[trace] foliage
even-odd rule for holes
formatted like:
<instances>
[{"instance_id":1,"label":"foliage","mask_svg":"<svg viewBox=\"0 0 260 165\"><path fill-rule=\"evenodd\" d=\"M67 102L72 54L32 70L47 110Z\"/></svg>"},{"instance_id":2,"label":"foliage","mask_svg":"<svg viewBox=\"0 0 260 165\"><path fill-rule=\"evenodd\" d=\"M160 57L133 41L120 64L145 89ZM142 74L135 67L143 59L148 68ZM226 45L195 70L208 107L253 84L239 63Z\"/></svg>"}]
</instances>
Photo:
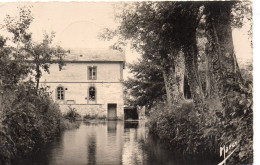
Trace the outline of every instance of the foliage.
<instances>
[{"instance_id":1,"label":"foliage","mask_svg":"<svg viewBox=\"0 0 260 165\"><path fill-rule=\"evenodd\" d=\"M248 75L245 77L246 85L244 91L234 91L225 97L229 97L231 101L229 106L230 107L230 116L227 120L222 118L223 122L219 127L219 132L218 132L221 136L221 141L226 141L224 142L231 143L232 141L236 141L240 142L238 151L236 153L229 161L232 164L253 164L253 102L252 77L250 77L250 70L243 70L244 74L242 75Z\"/></svg>"},{"instance_id":2,"label":"foliage","mask_svg":"<svg viewBox=\"0 0 260 165\"><path fill-rule=\"evenodd\" d=\"M63 119L60 111L58 105L53 102L46 91L46 88L38 91L34 88L34 83L30 82L25 82L18 85L15 90L5 90L1 100L1 105L2 105L0 110L1 114L0 145L1 146L0 159L1 164L8 164L11 158L28 154L39 145L47 142L51 140L55 135L61 131L61 122Z\"/></svg>"},{"instance_id":3,"label":"foliage","mask_svg":"<svg viewBox=\"0 0 260 165\"><path fill-rule=\"evenodd\" d=\"M130 78L124 82L124 84L127 89L130 93L130 95L134 97L132 100L131 97L128 101L131 105L136 106L146 106L149 110L155 103L164 101L166 92L162 73L160 69L155 65L154 65L148 60L143 59L133 64L129 64L129 68L134 75L134 78Z\"/></svg>"},{"instance_id":4,"label":"foliage","mask_svg":"<svg viewBox=\"0 0 260 165\"><path fill-rule=\"evenodd\" d=\"M131 42L132 46L142 54L144 59L150 60L152 64L161 67L161 71L166 70L170 65L175 65L174 60L178 51L183 48L185 56L185 62L186 72L191 90L195 107L190 115L185 113L185 107L178 109L181 105L175 105L164 112L158 107L150 113L152 114L151 120L157 121L149 128L164 139L171 142L177 148L185 147L185 152L196 154L201 150L202 146L209 149L203 152L211 151L216 153L219 148L219 143L230 143L233 141L239 141L241 145L237 155L239 158L230 159L231 164L248 163L252 162L252 80L251 76L247 74L245 69L239 70L234 51L232 33L232 27L241 27L246 16L251 20L251 8L250 3L238 2L174 2L139 2L133 3L124 9L118 17L120 24L119 28L110 34L114 35L116 34ZM211 103L220 105L218 110L211 106L201 93L200 85L202 85L198 77L213 76L208 81L212 87L217 88L206 94L217 93L216 100ZM140 82L144 79L141 75L137 80L132 80L129 84L134 85L138 84L140 88L133 87L138 90L134 95L140 91L140 95L137 100L146 94L142 82ZM198 63L204 55L206 57L205 65L201 72L196 71ZM204 38L203 44L207 43L207 47L200 48L198 37ZM241 78L241 74L247 76L245 81ZM180 130L183 134L177 134ZM178 113L183 115L179 118ZM190 118L192 115L195 119ZM207 144L212 142L213 145ZM200 23L203 19L204 23Z\"/></svg>"},{"instance_id":5,"label":"foliage","mask_svg":"<svg viewBox=\"0 0 260 165\"><path fill-rule=\"evenodd\" d=\"M64 118L70 121L70 122L74 122L81 119L81 118L80 114L77 113L75 108L69 107L69 111L64 115Z\"/></svg>"},{"instance_id":6,"label":"foliage","mask_svg":"<svg viewBox=\"0 0 260 165\"><path fill-rule=\"evenodd\" d=\"M248 62L244 63L241 62L240 66L240 70L241 74L242 77L245 82L245 84L249 85L250 83L252 86L253 82L253 69L252 62Z\"/></svg>"},{"instance_id":7,"label":"foliage","mask_svg":"<svg viewBox=\"0 0 260 165\"><path fill-rule=\"evenodd\" d=\"M114 35L119 36L120 41L117 42L120 43L126 41L130 41L132 48L136 49L146 59L150 60L152 64L160 67L163 73L167 99L168 104L178 103L179 100L183 99L183 90L182 85L184 81L184 76L185 67L188 71L188 79L191 91L193 89L194 102L199 103L203 100L202 92L200 83L197 83L199 78L197 71L197 52L195 47L196 43L196 29L202 15L202 2L169 2L137 2L126 5L121 8L121 13L115 17L119 21L120 25L115 31L106 32L109 39ZM184 67L184 62L188 64Z\"/></svg>"},{"instance_id":8,"label":"foliage","mask_svg":"<svg viewBox=\"0 0 260 165\"><path fill-rule=\"evenodd\" d=\"M170 108L164 105L159 105L156 107L154 107L150 113L149 128L150 132L157 134L162 141L166 141L171 149L184 155L193 155L193 157L200 156L214 156L218 151L218 144L214 137L213 131L211 130L205 131L206 125L200 121L206 116L202 116L195 111L194 103L191 101L184 101L177 105L172 108ZM206 117L208 122L212 122L212 123L216 122L215 114L211 115L209 113Z\"/></svg>"},{"instance_id":9,"label":"foliage","mask_svg":"<svg viewBox=\"0 0 260 165\"><path fill-rule=\"evenodd\" d=\"M15 157L24 156L32 152L32 150L37 148L40 144L48 142L58 133L66 127L58 105L52 101L46 88L38 89L39 81L41 74L41 68L48 72L49 65L52 61L54 56L57 56L57 61L62 65L62 57L64 50L59 47L54 47L51 45L54 34L49 35L45 33L43 41L39 43L32 40L32 35L29 31L30 24L32 23L33 19L30 8L19 8L19 17L12 17L8 14L6 17L4 26L8 32L12 34L12 38L8 38L0 37L0 92L0 140L0 160L1 164L10 164L11 159ZM27 76L36 72L36 84Z\"/></svg>"},{"instance_id":10,"label":"foliage","mask_svg":"<svg viewBox=\"0 0 260 165\"><path fill-rule=\"evenodd\" d=\"M56 62L58 62L59 66L59 69L61 69L64 64L63 58L65 55L65 50L64 50L59 46L53 47L55 46L51 46L53 38L55 37L54 33L49 34L44 34L44 38L40 43L31 41L26 44L24 50L25 48L26 52L30 55L30 57L29 61L33 61L31 63L33 68L36 72L35 79L36 77L36 88L38 88L40 78L42 74L41 68L44 71L49 73L49 68L51 63Z\"/></svg>"},{"instance_id":11,"label":"foliage","mask_svg":"<svg viewBox=\"0 0 260 165\"><path fill-rule=\"evenodd\" d=\"M247 30L248 30L248 38L251 42L251 48L253 44L252 41L253 36L252 27L252 21L253 23L252 14L252 1L241 1L233 5L231 14L232 18L232 27L235 28L242 28L244 24L245 25L249 26Z\"/></svg>"},{"instance_id":12,"label":"foliage","mask_svg":"<svg viewBox=\"0 0 260 165\"><path fill-rule=\"evenodd\" d=\"M170 148L187 156L191 155L193 156L198 155L209 158L208 156L217 158L220 162L219 152L219 148L236 141L239 142L239 147L237 150L228 161L228 164L252 164L253 160L253 122L252 99L252 94L251 98L244 95L241 96L240 93L234 92L234 96L227 96L233 98L233 109L240 109L240 111L233 111L232 118L226 120L222 114L223 110L220 100L217 98L206 100L206 103L209 108L207 113L200 114L195 111L193 103L185 101L171 108L167 107L166 105L160 104L152 108L150 114L149 127L149 131L154 134L158 135L161 140L169 143ZM252 89L248 89L249 92L252 92Z\"/></svg>"},{"instance_id":13,"label":"foliage","mask_svg":"<svg viewBox=\"0 0 260 165\"><path fill-rule=\"evenodd\" d=\"M143 53L147 52L148 56L154 59L158 59L161 63L163 58L168 59L168 54L171 53L173 47L180 50L180 45L184 38L188 39L187 33L184 32L191 30L187 26L187 22L182 19L188 18L186 14L193 14L192 12L199 9L196 7L200 6L200 3L194 3L186 2L188 3L176 2L135 2L128 5L124 5L119 9L120 11L116 16L116 20L120 23L120 27L114 31L107 30L106 35L109 39L116 35L121 37L121 39L125 39L130 40L133 47ZM169 63L166 61L162 65L166 65ZM161 53L158 51L163 51Z\"/></svg>"},{"instance_id":14,"label":"foliage","mask_svg":"<svg viewBox=\"0 0 260 165\"><path fill-rule=\"evenodd\" d=\"M25 62L23 57L21 56L17 56L15 51L11 48L6 45L7 39L1 36L0 37L0 77L2 84L4 87L5 88L12 88L14 84L17 84L18 82L29 74L31 70L30 71L30 66Z\"/></svg>"},{"instance_id":15,"label":"foliage","mask_svg":"<svg viewBox=\"0 0 260 165\"><path fill-rule=\"evenodd\" d=\"M52 43L54 36L55 38L55 33L53 32L50 34L45 33L42 42L37 42L32 40L32 33L29 32L29 28L34 18L33 17L30 8L25 7L19 9L19 17L11 17L9 14L5 19L5 26L8 32L9 32L13 35L12 39L13 45L9 45L9 49L13 51L13 56L15 60L21 60L17 62L24 65L28 67L35 72L36 88L38 89L40 79L42 74L42 70L49 73L50 63L54 62L58 62L60 69L64 65L63 58L65 55L65 50L58 46L53 46ZM25 64L22 63L27 63Z\"/></svg>"}]
</instances>

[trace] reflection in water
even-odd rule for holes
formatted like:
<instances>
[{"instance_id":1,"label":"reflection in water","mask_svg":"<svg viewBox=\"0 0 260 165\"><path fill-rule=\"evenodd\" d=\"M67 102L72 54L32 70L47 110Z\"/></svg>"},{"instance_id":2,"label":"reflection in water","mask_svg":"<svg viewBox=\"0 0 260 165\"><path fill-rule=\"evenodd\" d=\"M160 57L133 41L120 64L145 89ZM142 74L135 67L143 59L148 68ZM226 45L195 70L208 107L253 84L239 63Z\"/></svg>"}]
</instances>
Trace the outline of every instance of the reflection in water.
<instances>
[{"instance_id":1,"label":"reflection in water","mask_svg":"<svg viewBox=\"0 0 260 165\"><path fill-rule=\"evenodd\" d=\"M134 128L137 129L138 127L138 125L139 123L135 121L133 122L128 121L124 122L124 128L126 129L130 128Z\"/></svg>"},{"instance_id":2,"label":"reflection in water","mask_svg":"<svg viewBox=\"0 0 260 165\"><path fill-rule=\"evenodd\" d=\"M157 142L157 140L147 134L144 122L139 122L106 121L106 122L97 124L87 123L82 123L78 129L65 131L57 140L44 147L35 154L28 158L23 158L22 160L18 160L13 164L26 165L97 165L157 165L161 164L166 165L174 164L175 165L190 164L176 157L173 157L173 153L163 149L162 145Z\"/></svg>"},{"instance_id":3,"label":"reflection in water","mask_svg":"<svg viewBox=\"0 0 260 165\"><path fill-rule=\"evenodd\" d=\"M114 132L115 134L117 126L117 121L107 121L107 127L108 133L113 133Z\"/></svg>"},{"instance_id":4,"label":"reflection in water","mask_svg":"<svg viewBox=\"0 0 260 165\"><path fill-rule=\"evenodd\" d=\"M88 165L95 165L96 163L96 141L95 136L91 136L89 139L88 150Z\"/></svg>"},{"instance_id":5,"label":"reflection in water","mask_svg":"<svg viewBox=\"0 0 260 165\"><path fill-rule=\"evenodd\" d=\"M146 156L142 149L141 143L138 141L145 140L143 139L145 136L145 130L141 131L135 128L136 125L132 123L131 124L127 126L133 126L133 128L129 128L125 129L124 143L123 148L122 163L123 165L134 164L144 164Z\"/></svg>"}]
</instances>

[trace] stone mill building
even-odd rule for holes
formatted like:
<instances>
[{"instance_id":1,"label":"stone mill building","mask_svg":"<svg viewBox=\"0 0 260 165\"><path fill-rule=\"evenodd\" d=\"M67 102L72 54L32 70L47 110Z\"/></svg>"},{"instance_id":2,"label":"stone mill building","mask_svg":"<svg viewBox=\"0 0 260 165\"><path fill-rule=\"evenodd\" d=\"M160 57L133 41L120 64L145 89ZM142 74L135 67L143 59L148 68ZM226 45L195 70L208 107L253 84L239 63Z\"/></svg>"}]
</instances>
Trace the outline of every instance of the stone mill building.
<instances>
[{"instance_id":1,"label":"stone mill building","mask_svg":"<svg viewBox=\"0 0 260 165\"><path fill-rule=\"evenodd\" d=\"M123 71L125 64L125 57L124 53L115 50L105 49L79 49L75 50L71 50L66 56L64 60L66 65L60 70L58 64L54 63L50 65L50 74L44 72L40 81L41 85L49 86L54 100L59 104L62 111L64 114L70 107L76 109L81 116L87 115L105 117L108 119L124 119L124 111L123 88L122 82L123 80Z\"/></svg>"}]
</instances>

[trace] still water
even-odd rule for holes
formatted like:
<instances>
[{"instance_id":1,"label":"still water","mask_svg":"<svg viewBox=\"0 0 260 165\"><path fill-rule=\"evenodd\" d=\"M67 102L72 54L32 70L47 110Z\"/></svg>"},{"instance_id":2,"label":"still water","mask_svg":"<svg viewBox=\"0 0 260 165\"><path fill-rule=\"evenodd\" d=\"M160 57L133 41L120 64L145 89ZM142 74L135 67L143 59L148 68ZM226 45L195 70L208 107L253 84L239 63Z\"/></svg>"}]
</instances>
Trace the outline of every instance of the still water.
<instances>
[{"instance_id":1,"label":"still water","mask_svg":"<svg viewBox=\"0 0 260 165\"><path fill-rule=\"evenodd\" d=\"M84 123L83 121L78 129L64 131L60 137L51 143L34 153L31 157L15 162L15 164L26 165L140 165L175 165L188 164L186 163L177 159L176 158L173 153L167 150L155 139L148 135L148 131L143 121L135 122L111 121L107 121L102 123Z\"/></svg>"}]
</instances>

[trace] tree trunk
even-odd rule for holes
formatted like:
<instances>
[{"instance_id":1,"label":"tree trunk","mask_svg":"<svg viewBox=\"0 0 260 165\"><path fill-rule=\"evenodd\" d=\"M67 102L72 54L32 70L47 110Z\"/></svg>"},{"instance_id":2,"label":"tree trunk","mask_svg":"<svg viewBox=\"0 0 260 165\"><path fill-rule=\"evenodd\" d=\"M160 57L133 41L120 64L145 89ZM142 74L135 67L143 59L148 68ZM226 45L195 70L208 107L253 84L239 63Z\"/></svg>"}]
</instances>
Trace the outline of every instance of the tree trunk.
<instances>
[{"instance_id":1,"label":"tree trunk","mask_svg":"<svg viewBox=\"0 0 260 165\"><path fill-rule=\"evenodd\" d=\"M185 69L184 56L183 52L178 52L178 54L174 56L173 65L168 67L163 70L163 75L165 84L167 99L169 106L175 105L179 103L179 101L184 99L184 79Z\"/></svg>"},{"instance_id":2,"label":"tree trunk","mask_svg":"<svg viewBox=\"0 0 260 165\"><path fill-rule=\"evenodd\" d=\"M185 64L184 53L181 51L179 51L177 55L178 56L173 56L175 57L174 62L175 72L176 76L175 76L177 87L178 95L178 99L183 100L184 98L184 82L185 68Z\"/></svg>"},{"instance_id":3,"label":"tree trunk","mask_svg":"<svg viewBox=\"0 0 260 165\"><path fill-rule=\"evenodd\" d=\"M173 97L173 89L171 89L172 85L171 81L172 73L170 73L172 69L168 69L170 70L163 70L163 76L165 85L167 100L167 104L171 107L173 105L173 101L171 100L173 100L172 95Z\"/></svg>"},{"instance_id":4,"label":"tree trunk","mask_svg":"<svg viewBox=\"0 0 260 165\"><path fill-rule=\"evenodd\" d=\"M207 23L206 27L207 35L208 40L211 45L212 49L212 53L210 54L212 57L212 62L214 78L218 89L218 94L221 100L224 111L224 116L228 117L231 112L233 105L232 99L234 95L234 91L240 92L243 91L243 80L241 76L237 61L235 57L233 42L232 33L231 22L231 18L230 14L231 12L232 2L226 3L216 2L214 5L210 4L206 6L207 18Z\"/></svg>"},{"instance_id":5,"label":"tree trunk","mask_svg":"<svg viewBox=\"0 0 260 165\"><path fill-rule=\"evenodd\" d=\"M196 41L195 34L194 32L194 36L191 40L190 44L187 44L184 49L185 57L185 64L187 73L187 77L191 92L191 94L195 107L198 111L203 111L205 107L204 100L204 95L202 89L200 78L198 72L198 68L197 57L198 53L197 50L197 46Z\"/></svg>"},{"instance_id":6,"label":"tree trunk","mask_svg":"<svg viewBox=\"0 0 260 165\"><path fill-rule=\"evenodd\" d=\"M223 113L225 125L232 126L232 130L236 130L230 134L229 128L225 127L219 130L220 133L226 143L233 141L239 141L240 145L239 150L239 157L238 162L244 164L250 164L253 160L253 133L252 122L253 118L252 101L252 90L250 86L246 87L240 73L237 61L235 56L233 43L231 23L231 9L234 2L216 2L212 3L209 3L205 6L207 18L206 19L206 29L208 36L208 40L213 50L213 54L212 55L213 59L212 61L214 77L218 90L218 94L222 104L223 109ZM246 156L240 158L241 153L246 153Z\"/></svg>"},{"instance_id":7,"label":"tree trunk","mask_svg":"<svg viewBox=\"0 0 260 165\"><path fill-rule=\"evenodd\" d=\"M180 96L182 96L179 90L179 87L176 81L176 77L177 75L173 66L166 69L163 72L163 73L166 90L167 100L169 106L177 105L182 97Z\"/></svg>"},{"instance_id":8,"label":"tree trunk","mask_svg":"<svg viewBox=\"0 0 260 165\"><path fill-rule=\"evenodd\" d=\"M214 82L213 68L212 63L212 54L214 53L211 48L211 45L209 44L207 44L206 49L206 56L205 60L206 64L206 68L205 69L206 73L205 77L206 85L205 98L212 99L210 98L215 98L216 96L216 86Z\"/></svg>"}]
</instances>

